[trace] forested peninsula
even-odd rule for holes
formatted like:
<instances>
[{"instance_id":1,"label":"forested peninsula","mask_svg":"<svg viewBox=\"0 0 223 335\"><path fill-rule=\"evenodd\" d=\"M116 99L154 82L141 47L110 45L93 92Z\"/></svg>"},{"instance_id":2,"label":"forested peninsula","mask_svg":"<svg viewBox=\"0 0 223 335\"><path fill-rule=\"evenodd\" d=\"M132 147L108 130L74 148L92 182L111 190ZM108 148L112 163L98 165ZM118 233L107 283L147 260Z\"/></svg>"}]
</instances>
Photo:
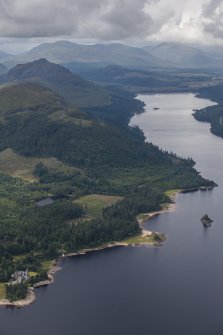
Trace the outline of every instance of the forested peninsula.
<instances>
[{"instance_id":1,"label":"forested peninsula","mask_svg":"<svg viewBox=\"0 0 223 335\"><path fill-rule=\"evenodd\" d=\"M214 182L204 179L194 168L193 159L184 159L163 151L150 143L146 143L143 133L137 128L129 128L129 120L136 113L143 112L144 104L136 99L134 95L120 88L109 87L105 89L80 78L61 66L49 63L45 59L22 66L16 67L1 78L0 97L0 299L8 299L3 301L12 302L26 298L29 288L37 283L48 280L48 273L53 261L62 255L80 252L84 249L93 249L108 244L122 242L141 235L141 229L137 220L137 215L160 210L161 204L172 202L166 191L176 189L195 189L215 186ZM70 98L74 89L77 103ZM91 94L96 96L91 106ZM152 238L156 242L157 236L153 234ZM66 91L61 87L66 82ZM41 74L41 78L37 77L36 73Z\"/></svg>"},{"instance_id":2,"label":"forested peninsula","mask_svg":"<svg viewBox=\"0 0 223 335\"><path fill-rule=\"evenodd\" d=\"M210 123L211 127L210 129L212 133L216 135L216 136L223 137L223 98L222 94L223 90L223 85L221 84L209 87L204 88L199 90L199 96L205 98L211 99L217 103L216 106L207 107L207 108L201 110L195 111L194 116L198 121Z\"/></svg>"}]
</instances>

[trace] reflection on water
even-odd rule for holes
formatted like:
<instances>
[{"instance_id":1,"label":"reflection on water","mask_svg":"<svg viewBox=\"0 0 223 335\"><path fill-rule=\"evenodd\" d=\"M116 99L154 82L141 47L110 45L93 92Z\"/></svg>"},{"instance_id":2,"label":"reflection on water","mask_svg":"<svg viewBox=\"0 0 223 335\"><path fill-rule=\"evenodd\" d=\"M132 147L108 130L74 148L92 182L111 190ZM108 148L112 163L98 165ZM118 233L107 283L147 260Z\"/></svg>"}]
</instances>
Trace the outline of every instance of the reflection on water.
<instances>
[{"instance_id":1,"label":"reflection on water","mask_svg":"<svg viewBox=\"0 0 223 335\"><path fill-rule=\"evenodd\" d=\"M137 98L144 101L146 105L146 112L132 118L131 125L137 125L143 130L148 142L151 142L169 151L172 151L183 157L191 157L196 161L198 170L202 171L202 175L211 179L218 177L220 170L218 164L216 167L216 158L218 163L221 164L222 158L219 154L222 149L222 139L210 134L210 125L206 123L202 123L194 119L192 115L194 110L200 109L215 104L214 102L196 98L194 94L170 94L142 95ZM154 110L153 106L158 106L160 110Z\"/></svg>"}]
</instances>

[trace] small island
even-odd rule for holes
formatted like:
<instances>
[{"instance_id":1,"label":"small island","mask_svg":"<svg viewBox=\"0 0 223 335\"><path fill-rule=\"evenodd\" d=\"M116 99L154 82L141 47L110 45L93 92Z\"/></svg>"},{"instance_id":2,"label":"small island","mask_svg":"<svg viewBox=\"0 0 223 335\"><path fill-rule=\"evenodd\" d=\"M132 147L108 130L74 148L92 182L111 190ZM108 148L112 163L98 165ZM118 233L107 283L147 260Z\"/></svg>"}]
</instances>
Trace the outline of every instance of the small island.
<instances>
[{"instance_id":1,"label":"small island","mask_svg":"<svg viewBox=\"0 0 223 335\"><path fill-rule=\"evenodd\" d=\"M205 227L210 227L213 222L212 218L211 220L210 218L206 213L201 219L201 221Z\"/></svg>"}]
</instances>

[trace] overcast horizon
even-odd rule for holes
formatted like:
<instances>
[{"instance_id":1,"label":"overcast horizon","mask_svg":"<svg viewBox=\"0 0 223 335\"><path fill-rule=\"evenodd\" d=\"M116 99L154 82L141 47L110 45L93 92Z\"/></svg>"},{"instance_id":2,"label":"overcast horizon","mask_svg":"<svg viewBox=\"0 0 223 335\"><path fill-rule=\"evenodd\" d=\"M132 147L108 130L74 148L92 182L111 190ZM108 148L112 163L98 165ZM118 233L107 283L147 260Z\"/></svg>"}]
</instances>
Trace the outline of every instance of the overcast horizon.
<instances>
[{"instance_id":1,"label":"overcast horizon","mask_svg":"<svg viewBox=\"0 0 223 335\"><path fill-rule=\"evenodd\" d=\"M62 39L84 44L118 42L130 45L143 45L160 42L177 42L193 44L214 45L212 44L223 45L223 0L188 0L181 2L174 0L78 0L65 0L61 2L57 0L34 0L30 1L26 0L0 0L0 28L1 50L13 53L19 53L29 49L41 43L50 42Z\"/></svg>"}]
</instances>

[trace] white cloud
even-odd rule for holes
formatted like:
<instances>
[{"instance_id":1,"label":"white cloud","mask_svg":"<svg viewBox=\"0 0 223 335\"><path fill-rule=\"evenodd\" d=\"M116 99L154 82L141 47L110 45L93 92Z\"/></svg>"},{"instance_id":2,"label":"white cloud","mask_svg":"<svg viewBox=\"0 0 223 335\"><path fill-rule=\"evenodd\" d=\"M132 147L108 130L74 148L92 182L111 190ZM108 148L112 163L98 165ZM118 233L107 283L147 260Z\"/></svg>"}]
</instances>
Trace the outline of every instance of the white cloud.
<instances>
[{"instance_id":1,"label":"white cloud","mask_svg":"<svg viewBox=\"0 0 223 335\"><path fill-rule=\"evenodd\" d=\"M188 0L184 1L166 0L160 0L152 3L147 6L147 11L151 13L154 21L161 22L161 27L155 34L151 34L146 38L160 41L164 40L182 42L199 42L203 43L205 41L205 37L202 20L203 7L209 0Z\"/></svg>"}]
</instances>

